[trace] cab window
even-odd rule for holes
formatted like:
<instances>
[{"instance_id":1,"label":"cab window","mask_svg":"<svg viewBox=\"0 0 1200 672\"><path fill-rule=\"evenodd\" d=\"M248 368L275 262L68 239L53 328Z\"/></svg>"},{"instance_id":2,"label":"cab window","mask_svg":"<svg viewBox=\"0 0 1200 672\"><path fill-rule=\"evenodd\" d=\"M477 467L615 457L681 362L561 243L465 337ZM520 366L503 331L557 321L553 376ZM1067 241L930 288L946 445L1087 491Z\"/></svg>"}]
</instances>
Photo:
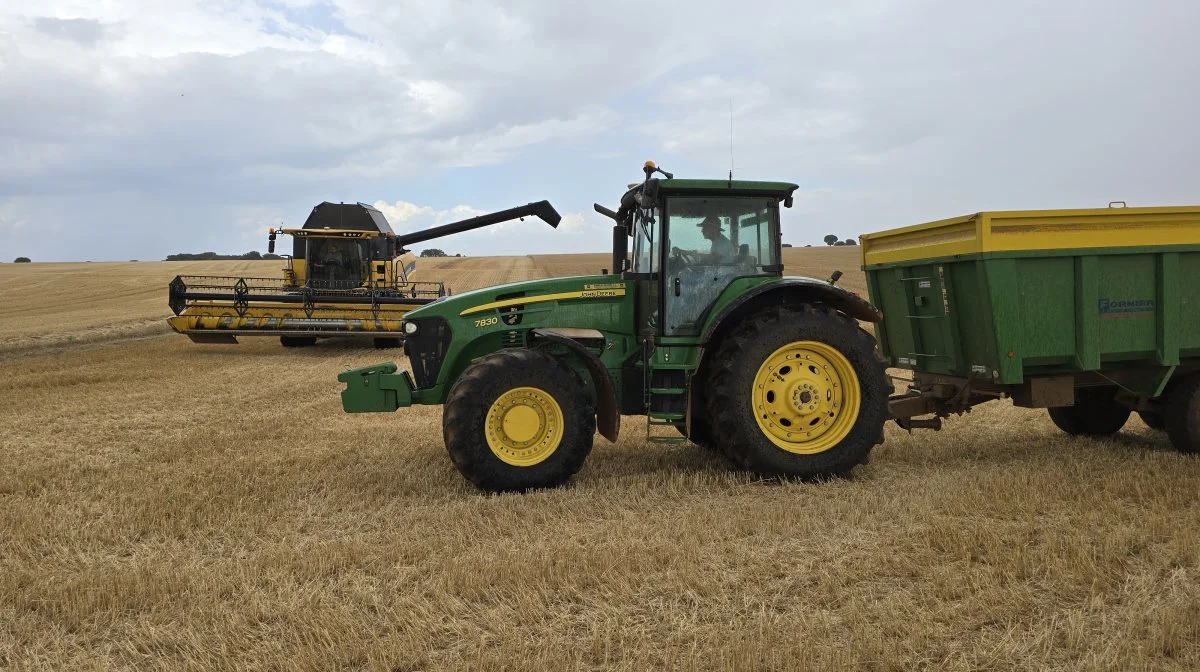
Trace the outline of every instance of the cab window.
<instances>
[{"instance_id":1,"label":"cab window","mask_svg":"<svg viewBox=\"0 0 1200 672\"><path fill-rule=\"evenodd\" d=\"M774 242L777 229L777 200L772 198L698 198L676 197L669 204L671 256L677 258L682 265L737 265L744 271L743 275L761 273L763 267L772 267L778 264Z\"/></svg>"},{"instance_id":2,"label":"cab window","mask_svg":"<svg viewBox=\"0 0 1200 672\"><path fill-rule=\"evenodd\" d=\"M667 335L698 335L710 309L725 288L736 278L778 273L778 201L772 198L742 197L711 198L691 197L674 197L667 202L667 226L669 246L664 269L666 319L663 333Z\"/></svg>"}]
</instances>

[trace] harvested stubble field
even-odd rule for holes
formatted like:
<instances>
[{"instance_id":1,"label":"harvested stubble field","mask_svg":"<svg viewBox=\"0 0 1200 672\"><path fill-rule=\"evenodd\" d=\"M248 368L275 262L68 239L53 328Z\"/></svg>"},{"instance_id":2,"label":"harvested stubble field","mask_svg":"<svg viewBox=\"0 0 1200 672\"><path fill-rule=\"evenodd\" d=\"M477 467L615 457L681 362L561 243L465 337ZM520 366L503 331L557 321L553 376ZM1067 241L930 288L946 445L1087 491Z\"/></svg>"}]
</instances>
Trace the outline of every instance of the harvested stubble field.
<instances>
[{"instance_id":1,"label":"harvested stubble field","mask_svg":"<svg viewBox=\"0 0 1200 672\"><path fill-rule=\"evenodd\" d=\"M695 447L649 445L640 418L628 418L616 446L598 437L590 460L569 487L517 497L475 493L455 472L441 445L440 408L420 407L389 415L346 416L339 408L337 372L398 355L333 340L308 349L284 349L271 339L245 339L240 346L200 346L164 331L166 283L175 273L277 272L278 263L0 264L0 669L672 669L935 668L1196 669L1200 659L1200 461L1181 456L1135 418L1115 440L1066 438L1041 413L994 402L936 432L910 435L895 429L851 479L823 484L757 482ZM604 255L423 260L423 277L445 279L456 290L521 278L594 271L607 263ZM864 287L853 249L788 250L789 272L823 276L840 267L850 288Z\"/></svg>"}]
</instances>

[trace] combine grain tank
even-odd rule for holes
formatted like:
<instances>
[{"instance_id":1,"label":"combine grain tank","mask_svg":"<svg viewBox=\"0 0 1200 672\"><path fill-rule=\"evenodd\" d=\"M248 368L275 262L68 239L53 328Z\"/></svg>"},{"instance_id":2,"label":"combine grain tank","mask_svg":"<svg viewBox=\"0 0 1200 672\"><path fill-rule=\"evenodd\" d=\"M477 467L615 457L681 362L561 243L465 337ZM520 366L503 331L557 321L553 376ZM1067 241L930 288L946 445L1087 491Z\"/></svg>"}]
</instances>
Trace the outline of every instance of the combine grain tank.
<instances>
[{"instance_id":1,"label":"combine grain tank","mask_svg":"<svg viewBox=\"0 0 1200 672\"><path fill-rule=\"evenodd\" d=\"M912 389L891 401L893 415L903 427L940 427L940 418L1007 395L1019 406L1047 408L1055 424L1070 434L1105 435L1117 432L1135 411L1152 427L1166 429L1179 450L1200 451L1200 300L1194 292L1200 279L1200 207L1109 208L1104 209L986 212L861 236L861 252L871 300L885 314L876 334L889 365L913 371Z\"/></svg>"}]
</instances>

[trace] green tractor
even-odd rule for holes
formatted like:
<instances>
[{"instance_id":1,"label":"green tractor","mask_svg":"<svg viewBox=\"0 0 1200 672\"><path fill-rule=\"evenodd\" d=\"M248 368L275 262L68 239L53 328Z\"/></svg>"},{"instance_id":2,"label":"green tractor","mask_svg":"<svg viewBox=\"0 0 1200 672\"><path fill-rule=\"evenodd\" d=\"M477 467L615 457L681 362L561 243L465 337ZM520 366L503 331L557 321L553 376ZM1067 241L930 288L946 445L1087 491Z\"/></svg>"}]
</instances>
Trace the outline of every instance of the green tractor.
<instances>
[{"instance_id":1,"label":"green tractor","mask_svg":"<svg viewBox=\"0 0 1200 672\"><path fill-rule=\"evenodd\" d=\"M878 322L882 314L866 300L825 280L783 276L779 208L791 206L795 184L776 182L677 179L648 161L644 179L623 194L617 212L596 204L597 211L613 219L613 274L544 279L496 286L440 299L407 313L403 326L411 374L389 363L341 373L343 408L348 412L382 412L416 404L444 404L443 437L456 468L475 485L489 491L519 491L562 484L581 468L592 447L595 432L616 442L622 415L646 416L651 441L689 441L725 455L736 467L766 476L810 478L844 474L866 460L872 447L882 440L891 389L875 340L857 321ZM680 435L664 435L655 425L675 427Z\"/></svg>"}]
</instances>

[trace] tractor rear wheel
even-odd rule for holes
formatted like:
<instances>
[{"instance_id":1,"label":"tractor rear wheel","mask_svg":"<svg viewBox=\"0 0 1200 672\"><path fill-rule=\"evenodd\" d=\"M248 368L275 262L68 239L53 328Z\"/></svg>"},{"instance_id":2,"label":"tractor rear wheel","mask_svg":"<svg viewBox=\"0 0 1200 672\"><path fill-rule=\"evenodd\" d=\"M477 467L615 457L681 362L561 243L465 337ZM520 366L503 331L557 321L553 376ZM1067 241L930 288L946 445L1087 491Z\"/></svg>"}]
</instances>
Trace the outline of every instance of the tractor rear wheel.
<instances>
[{"instance_id":1,"label":"tractor rear wheel","mask_svg":"<svg viewBox=\"0 0 1200 672\"><path fill-rule=\"evenodd\" d=\"M1114 435L1125 425L1132 411L1116 401L1117 388L1110 387L1076 388L1075 395L1075 404L1071 406L1049 408L1048 412L1051 419L1058 428L1070 435L1100 437Z\"/></svg>"},{"instance_id":2,"label":"tractor rear wheel","mask_svg":"<svg viewBox=\"0 0 1200 672\"><path fill-rule=\"evenodd\" d=\"M280 336L280 342L283 347L306 347L314 345L317 341L316 337L292 336Z\"/></svg>"},{"instance_id":3,"label":"tractor rear wheel","mask_svg":"<svg viewBox=\"0 0 1200 672\"><path fill-rule=\"evenodd\" d=\"M453 386L444 405L443 434L447 449L459 472L479 488L491 491L520 491L561 485L580 469L591 449L595 430L595 410L587 390L576 374L548 354L532 350L515 348L502 350L482 358L466 369Z\"/></svg>"},{"instance_id":4,"label":"tractor rear wheel","mask_svg":"<svg viewBox=\"0 0 1200 672\"><path fill-rule=\"evenodd\" d=\"M762 475L805 478L841 475L866 461L871 448L883 439L883 425L888 417L888 383L884 366L876 355L876 342L851 318L823 305L796 307L774 307L752 315L721 342L713 358L713 368L708 389L708 414L716 443L737 466Z\"/></svg>"},{"instance_id":5,"label":"tractor rear wheel","mask_svg":"<svg viewBox=\"0 0 1200 672\"><path fill-rule=\"evenodd\" d=\"M715 450L715 445L712 436L712 431L707 414L707 404L704 389L704 377L693 377L689 392L691 396L691 435L688 437L686 423L681 423L674 425L679 433L690 440L693 444L709 450Z\"/></svg>"},{"instance_id":6,"label":"tractor rear wheel","mask_svg":"<svg viewBox=\"0 0 1200 672\"><path fill-rule=\"evenodd\" d=\"M1163 432L1166 428L1166 423L1164 415L1160 412L1152 411L1137 411L1139 417L1149 428Z\"/></svg>"},{"instance_id":7,"label":"tractor rear wheel","mask_svg":"<svg viewBox=\"0 0 1200 672\"><path fill-rule=\"evenodd\" d=\"M1200 374L1194 374L1169 389L1164 417L1167 434L1175 448L1180 452L1193 454L1200 453Z\"/></svg>"}]
</instances>

